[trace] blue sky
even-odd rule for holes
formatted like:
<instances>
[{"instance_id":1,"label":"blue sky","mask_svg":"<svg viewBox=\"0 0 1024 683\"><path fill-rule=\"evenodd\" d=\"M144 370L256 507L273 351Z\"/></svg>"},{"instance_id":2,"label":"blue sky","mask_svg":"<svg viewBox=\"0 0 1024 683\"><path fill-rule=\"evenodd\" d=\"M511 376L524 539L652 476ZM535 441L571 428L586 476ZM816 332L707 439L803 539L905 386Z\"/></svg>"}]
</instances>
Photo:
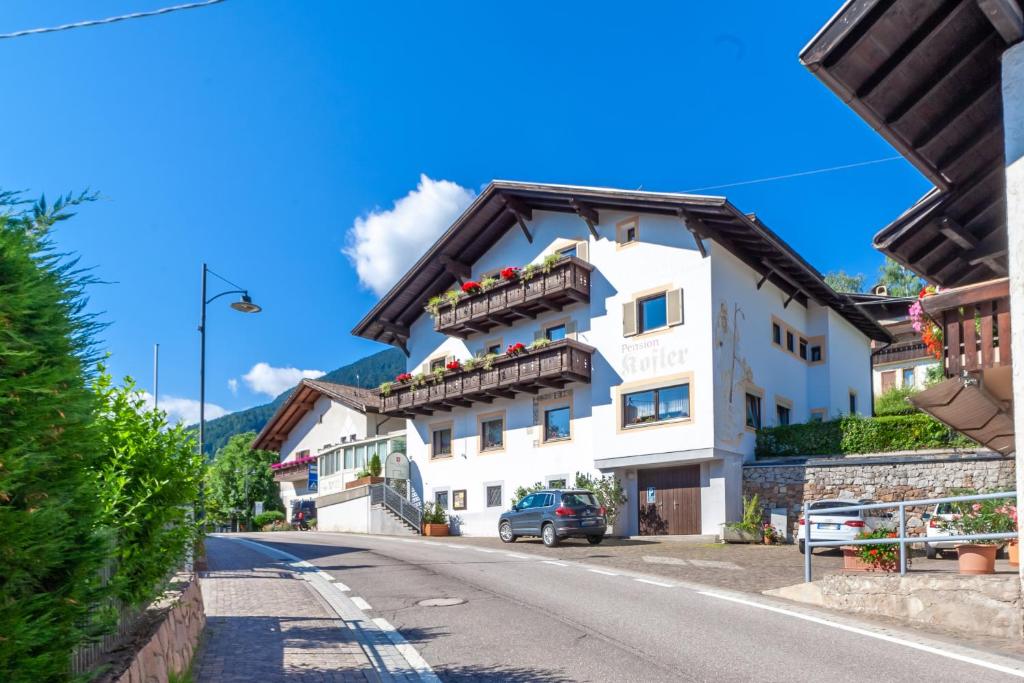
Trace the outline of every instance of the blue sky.
<instances>
[{"instance_id":1,"label":"blue sky","mask_svg":"<svg viewBox=\"0 0 1024 683\"><path fill-rule=\"evenodd\" d=\"M0 41L6 95L0 187L51 193L92 187L105 197L59 229L58 246L78 254L107 284L92 288L91 304L110 325L102 337L116 375L132 374L149 389L153 343L161 343L161 396L180 398L182 415L198 396L198 305L201 262L251 290L264 313L241 316L219 301L209 311L208 401L227 411L262 403L289 374L281 369L329 370L381 348L348 332L376 300L343 251L357 222L371 241L364 254L381 254L386 272L369 275L384 282L421 240L492 178L678 191L889 157L893 150L798 63L797 53L841 3L837 0L778 3L392 3L292 2L285 0L229 0L210 8L82 30ZM711 191L758 215L821 271L840 268L874 274L882 258L870 246L871 236L928 189L927 183L903 160L833 173ZM172 5L171 0L4 1L0 33ZM395 214L388 211L423 183Z\"/></svg>"}]
</instances>

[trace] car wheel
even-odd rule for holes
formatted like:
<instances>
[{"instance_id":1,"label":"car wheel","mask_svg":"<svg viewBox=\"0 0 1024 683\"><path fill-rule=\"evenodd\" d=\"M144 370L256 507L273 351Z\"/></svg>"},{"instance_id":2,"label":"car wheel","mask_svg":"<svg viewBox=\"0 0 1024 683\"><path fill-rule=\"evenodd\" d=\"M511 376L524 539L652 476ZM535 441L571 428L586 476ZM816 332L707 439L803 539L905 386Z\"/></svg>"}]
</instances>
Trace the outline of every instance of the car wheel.
<instances>
[{"instance_id":1,"label":"car wheel","mask_svg":"<svg viewBox=\"0 0 1024 683\"><path fill-rule=\"evenodd\" d=\"M588 543L591 545L596 545L600 544L603 540L604 536L602 535L592 535L587 537Z\"/></svg>"},{"instance_id":2,"label":"car wheel","mask_svg":"<svg viewBox=\"0 0 1024 683\"><path fill-rule=\"evenodd\" d=\"M543 526L542 531L542 539L545 546L550 547L554 547L559 544L559 540L554 528L553 524L549 523Z\"/></svg>"},{"instance_id":3,"label":"car wheel","mask_svg":"<svg viewBox=\"0 0 1024 683\"><path fill-rule=\"evenodd\" d=\"M502 541L506 543L512 543L516 541L518 537L513 534L511 524L507 521L503 521L499 526L499 536Z\"/></svg>"},{"instance_id":4,"label":"car wheel","mask_svg":"<svg viewBox=\"0 0 1024 683\"><path fill-rule=\"evenodd\" d=\"M798 543L798 547L800 554L805 554L806 550L805 541L803 540L799 540Z\"/></svg>"},{"instance_id":5,"label":"car wheel","mask_svg":"<svg viewBox=\"0 0 1024 683\"><path fill-rule=\"evenodd\" d=\"M931 560L935 559L939 556L939 552L936 548L931 545L926 543L925 546L925 554L927 559Z\"/></svg>"}]
</instances>

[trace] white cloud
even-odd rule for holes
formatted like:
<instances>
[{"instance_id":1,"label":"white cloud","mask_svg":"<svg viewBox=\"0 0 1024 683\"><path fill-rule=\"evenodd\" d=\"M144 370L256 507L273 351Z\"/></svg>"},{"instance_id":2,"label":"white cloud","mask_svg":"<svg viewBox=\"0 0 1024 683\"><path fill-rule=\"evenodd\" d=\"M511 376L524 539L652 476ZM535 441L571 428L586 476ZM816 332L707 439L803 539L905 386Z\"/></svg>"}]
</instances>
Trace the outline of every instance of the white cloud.
<instances>
[{"instance_id":1,"label":"white cloud","mask_svg":"<svg viewBox=\"0 0 1024 683\"><path fill-rule=\"evenodd\" d=\"M434 180L421 173L417 187L395 202L393 208L386 210L376 210L356 219L347 234L348 244L342 251L354 264L361 283L379 296L383 295L416 261L469 205L476 195L473 191L448 180Z\"/></svg>"},{"instance_id":2,"label":"white cloud","mask_svg":"<svg viewBox=\"0 0 1024 683\"><path fill-rule=\"evenodd\" d=\"M167 413L168 422L172 424L182 422L188 425L199 423L199 401L194 399L182 398L166 395L161 395L159 401L159 409ZM230 411L218 405L206 402L205 419L210 420L227 415ZM153 407L153 396L148 392L143 391L142 395L147 407Z\"/></svg>"},{"instance_id":3,"label":"white cloud","mask_svg":"<svg viewBox=\"0 0 1024 683\"><path fill-rule=\"evenodd\" d=\"M227 382L229 389L233 395L237 396L238 386L238 380L234 378L230 378Z\"/></svg>"},{"instance_id":4,"label":"white cloud","mask_svg":"<svg viewBox=\"0 0 1024 683\"><path fill-rule=\"evenodd\" d=\"M316 378L326 374L321 370L306 370L290 367L274 367L263 361L253 366L250 371L242 377L248 387L254 392L274 397L291 388L304 378Z\"/></svg>"}]
</instances>

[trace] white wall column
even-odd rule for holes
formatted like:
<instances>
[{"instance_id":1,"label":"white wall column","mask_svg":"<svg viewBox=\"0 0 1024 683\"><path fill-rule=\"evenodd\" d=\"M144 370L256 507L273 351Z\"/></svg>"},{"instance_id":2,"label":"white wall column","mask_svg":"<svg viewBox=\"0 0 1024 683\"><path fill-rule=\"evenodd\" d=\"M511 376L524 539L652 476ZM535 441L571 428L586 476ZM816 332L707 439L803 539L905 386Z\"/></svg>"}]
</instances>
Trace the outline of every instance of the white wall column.
<instances>
[{"instance_id":1,"label":"white wall column","mask_svg":"<svg viewBox=\"0 0 1024 683\"><path fill-rule=\"evenodd\" d=\"M1008 254L1009 263L1011 323L1012 334L1011 349L1014 360L1012 370L1016 459L1016 488L1018 492L1018 509L1021 509L1021 493L1024 489L1024 449L1019 448L1024 436L1024 42L1005 50L1002 60L1002 88L1004 112L1006 167ZM1024 562L1020 568L1022 580L1024 584Z\"/></svg>"}]
</instances>

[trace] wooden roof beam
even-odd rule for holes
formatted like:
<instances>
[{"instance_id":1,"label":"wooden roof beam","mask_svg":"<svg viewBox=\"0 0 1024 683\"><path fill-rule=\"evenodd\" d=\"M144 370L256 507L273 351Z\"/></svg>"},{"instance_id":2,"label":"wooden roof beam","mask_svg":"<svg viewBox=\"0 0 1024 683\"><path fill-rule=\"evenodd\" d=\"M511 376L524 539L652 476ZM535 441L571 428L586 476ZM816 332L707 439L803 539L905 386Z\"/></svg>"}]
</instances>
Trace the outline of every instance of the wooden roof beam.
<instances>
[{"instance_id":1,"label":"wooden roof beam","mask_svg":"<svg viewBox=\"0 0 1024 683\"><path fill-rule=\"evenodd\" d=\"M966 230L954 219L948 216L944 216L938 220L938 228L940 232L960 247L966 249L973 249L977 247L979 242L976 237Z\"/></svg>"},{"instance_id":2,"label":"wooden roof beam","mask_svg":"<svg viewBox=\"0 0 1024 683\"><path fill-rule=\"evenodd\" d=\"M522 203L516 198L506 195L502 195L506 210L512 214L530 244L533 242L533 237L526 223L527 220L532 220L532 209Z\"/></svg>"},{"instance_id":3,"label":"wooden roof beam","mask_svg":"<svg viewBox=\"0 0 1024 683\"><path fill-rule=\"evenodd\" d=\"M600 222L598 211L591 206L575 199L570 199L570 204L574 210L586 223L590 232L595 240L600 238L597 231L596 227Z\"/></svg>"},{"instance_id":4,"label":"wooden roof beam","mask_svg":"<svg viewBox=\"0 0 1024 683\"><path fill-rule=\"evenodd\" d=\"M1016 0L977 0L979 7L1008 45L1012 45L1024 39L1024 16Z\"/></svg>"},{"instance_id":5,"label":"wooden roof beam","mask_svg":"<svg viewBox=\"0 0 1024 683\"><path fill-rule=\"evenodd\" d=\"M970 265L974 266L983 264L1001 275L1007 275L1007 268L998 261L1009 253L1007 248L990 248L980 247L964 254L962 257Z\"/></svg>"},{"instance_id":6,"label":"wooden roof beam","mask_svg":"<svg viewBox=\"0 0 1024 683\"><path fill-rule=\"evenodd\" d=\"M679 207L677 213L685 227L691 234L702 257L707 259L708 253L702 239L710 231L707 225L699 218L687 209Z\"/></svg>"},{"instance_id":7,"label":"wooden roof beam","mask_svg":"<svg viewBox=\"0 0 1024 683\"><path fill-rule=\"evenodd\" d=\"M764 258L761 262L764 267L772 270L775 277L781 280L792 289L784 305L784 308L799 294L803 296L805 300L813 300L821 305L825 305L820 300L809 293L798 284L791 279L775 264ZM801 303L806 306L806 302L799 302Z\"/></svg>"},{"instance_id":8,"label":"wooden roof beam","mask_svg":"<svg viewBox=\"0 0 1024 683\"><path fill-rule=\"evenodd\" d=\"M455 277L459 280L460 284L471 278L471 267L467 264L446 255L440 255L439 261L451 275Z\"/></svg>"}]
</instances>

